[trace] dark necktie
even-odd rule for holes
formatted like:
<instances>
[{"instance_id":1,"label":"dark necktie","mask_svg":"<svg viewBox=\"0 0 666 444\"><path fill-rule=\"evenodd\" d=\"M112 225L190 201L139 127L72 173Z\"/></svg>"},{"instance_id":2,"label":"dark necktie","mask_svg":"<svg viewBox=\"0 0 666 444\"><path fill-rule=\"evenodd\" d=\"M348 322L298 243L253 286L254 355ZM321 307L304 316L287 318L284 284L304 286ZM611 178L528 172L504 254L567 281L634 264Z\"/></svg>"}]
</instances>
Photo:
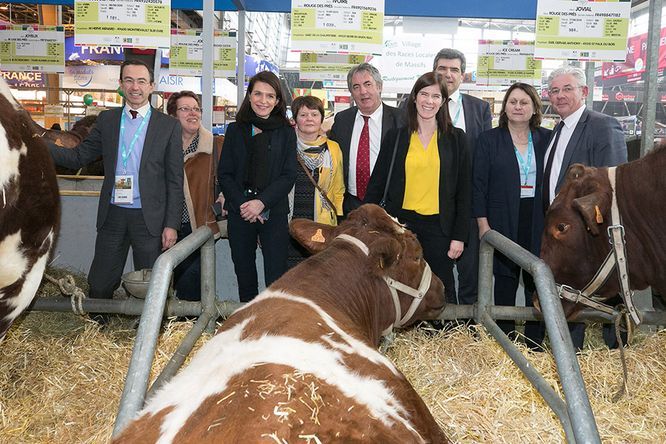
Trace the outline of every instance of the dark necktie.
<instances>
[{"instance_id":1,"label":"dark necktie","mask_svg":"<svg viewBox=\"0 0 666 444\"><path fill-rule=\"evenodd\" d=\"M550 204L550 179L552 167L553 162L555 153L556 152L562 127L564 126L564 122L560 121L556 128L555 133L554 139L547 161L544 172L542 192L543 207L544 215L547 210Z\"/></svg>"},{"instance_id":2,"label":"dark necktie","mask_svg":"<svg viewBox=\"0 0 666 444\"><path fill-rule=\"evenodd\" d=\"M136 119L138 115L138 111L134 110L129 110L130 113L132 117L132 119Z\"/></svg>"},{"instance_id":3,"label":"dark necktie","mask_svg":"<svg viewBox=\"0 0 666 444\"><path fill-rule=\"evenodd\" d=\"M362 116L364 120L364 125L362 129L358 145L358 149L356 163L356 187L357 197L361 200L363 200L366 193L370 177L370 148L368 116Z\"/></svg>"}]
</instances>

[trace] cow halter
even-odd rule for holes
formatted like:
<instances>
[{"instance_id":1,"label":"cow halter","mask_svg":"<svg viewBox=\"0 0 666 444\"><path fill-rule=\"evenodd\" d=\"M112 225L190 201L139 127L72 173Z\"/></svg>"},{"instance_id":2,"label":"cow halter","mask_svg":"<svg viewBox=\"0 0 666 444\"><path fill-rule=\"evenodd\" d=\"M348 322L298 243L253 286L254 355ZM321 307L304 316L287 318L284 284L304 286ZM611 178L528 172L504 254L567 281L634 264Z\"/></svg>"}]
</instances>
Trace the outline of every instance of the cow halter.
<instances>
[{"instance_id":1,"label":"cow halter","mask_svg":"<svg viewBox=\"0 0 666 444\"><path fill-rule=\"evenodd\" d=\"M626 256L625 230L622 223L617 202L616 181L616 167L610 167L608 173L612 194L611 217L610 225L607 229L611 249L597 272L583 290L578 290L566 285L557 285L559 296L563 299L595 309L611 315L615 314L614 309L601 301L600 297L594 296L594 292L598 290L606 281L615 267L617 266L622 299L631 318L637 326L642 322L633 301L633 292L630 287Z\"/></svg>"},{"instance_id":2,"label":"cow halter","mask_svg":"<svg viewBox=\"0 0 666 444\"><path fill-rule=\"evenodd\" d=\"M427 262L426 262L418 289L409 286L395 280L388 276L382 276L388 286L391 294L395 309L396 317L392 325L382 332L384 336L390 333L394 327L403 327L413 315L422 302L425 295L430 287L432 279L432 272ZM369 248L359 239L347 234L340 234L335 239L340 239L348 242L358 247L367 257L369 254ZM401 318L401 308L398 296L398 291L402 292L412 297L413 301L405 314Z\"/></svg>"}]
</instances>

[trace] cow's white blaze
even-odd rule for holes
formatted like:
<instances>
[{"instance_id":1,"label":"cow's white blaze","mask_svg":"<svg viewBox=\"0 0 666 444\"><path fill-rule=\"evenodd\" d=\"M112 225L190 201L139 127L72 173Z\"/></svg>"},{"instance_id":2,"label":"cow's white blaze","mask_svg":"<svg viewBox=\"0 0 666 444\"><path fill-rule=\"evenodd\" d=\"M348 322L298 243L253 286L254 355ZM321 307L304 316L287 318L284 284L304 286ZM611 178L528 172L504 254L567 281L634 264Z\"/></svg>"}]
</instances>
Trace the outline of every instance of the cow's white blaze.
<instances>
[{"instance_id":1,"label":"cow's white blaze","mask_svg":"<svg viewBox=\"0 0 666 444\"><path fill-rule=\"evenodd\" d=\"M346 342L341 344L328 337L327 342L332 348L321 342L312 343L293 337L264 335L256 339L241 340L244 331L255 319L250 317L232 328L215 336L202 347L188 366L154 396L140 415L156 413L172 406L172 411L165 416L162 423L159 444L169 444L192 415L208 397L223 393L231 378L253 367L268 363L289 366L301 372L310 374L339 389L341 393L366 407L372 416L388 426L398 423L413 433L418 442L423 440L409 420L409 414L382 380L360 374L344 365L344 353L353 353L372 362L385 365L395 372L394 367L384 356L342 331L330 317L314 303L301 297L278 292L267 291L260 295L261 299L280 298L307 304L320 313L321 319ZM250 304L258 303L257 299Z\"/></svg>"},{"instance_id":2,"label":"cow's white blaze","mask_svg":"<svg viewBox=\"0 0 666 444\"><path fill-rule=\"evenodd\" d=\"M14 283L23 275L26 270L28 262L22 251L21 244L21 229L17 232L7 236L0 241L0 256L2 259L2 264L0 267L0 288L3 288ZM0 298L5 295L0 294Z\"/></svg>"},{"instance_id":3,"label":"cow's white blaze","mask_svg":"<svg viewBox=\"0 0 666 444\"><path fill-rule=\"evenodd\" d=\"M19 163L21 155L28 152L24 144L20 150L10 148L7 138L7 134L4 127L0 124L0 188L3 189L12 180L18 177L19 173ZM0 208L4 207L5 204L2 196L0 196Z\"/></svg>"}]
</instances>

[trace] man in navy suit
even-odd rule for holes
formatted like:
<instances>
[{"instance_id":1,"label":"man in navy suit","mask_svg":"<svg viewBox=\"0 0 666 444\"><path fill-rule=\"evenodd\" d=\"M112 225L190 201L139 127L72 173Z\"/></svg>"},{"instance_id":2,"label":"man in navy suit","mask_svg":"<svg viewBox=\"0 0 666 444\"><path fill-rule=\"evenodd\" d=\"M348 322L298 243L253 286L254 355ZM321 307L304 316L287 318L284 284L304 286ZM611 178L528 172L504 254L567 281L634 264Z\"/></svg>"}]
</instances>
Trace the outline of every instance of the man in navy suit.
<instances>
[{"instance_id":1,"label":"man in navy suit","mask_svg":"<svg viewBox=\"0 0 666 444\"><path fill-rule=\"evenodd\" d=\"M97 217L97 234L94 256L88 277L90 298L110 299L119 284L129 247L132 247L135 269L151 268L160 253L174 245L177 239L177 231L180 227L183 201L183 160L181 126L175 118L168 116L151 107L148 99L154 88L154 73L145 63L135 60L126 60L121 67L119 84L125 99L125 106L100 113L95 126L89 136L74 149L64 149L52 144L49 148L55 163L73 169L78 169L102 156L106 173L101 189ZM98 322L105 323L108 317L96 316Z\"/></svg>"},{"instance_id":2,"label":"man in navy suit","mask_svg":"<svg viewBox=\"0 0 666 444\"><path fill-rule=\"evenodd\" d=\"M433 66L433 71L440 73L444 77L449 95L448 106L453 125L465 131L470 152L470 159L474 159L474 148L478 135L482 132L492 128L492 118L489 104L485 101L467 94L461 93L459 89L463 79L466 67L466 59L463 53L451 48L444 48L438 52L434 59ZM463 253L456 263L459 286L457 294L459 304L473 304L477 301L478 259L479 249L478 228L476 218L471 218L469 236L466 246Z\"/></svg>"},{"instance_id":3,"label":"man in navy suit","mask_svg":"<svg viewBox=\"0 0 666 444\"><path fill-rule=\"evenodd\" d=\"M578 67L568 66L554 70L548 78L548 92L552 107L562 120L553 133L546 153L544 171L543 188L540 193L544 203L544 211L550 205L562 186L568 167L576 162L595 167L606 167L618 165L627 162L627 148L623 131L617 119L586 108L585 100L589 92L584 71ZM570 323L570 329L574 346L581 350L583 344L585 323ZM617 344L611 324L605 324L603 333L606 342L610 347Z\"/></svg>"},{"instance_id":4,"label":"man in navy suit","mask_svg":"<svg viewBox=\"0 0 666 444\"><path fill-rule=\"evenodd\" d=\"M352 68L347 75L348 88L354 100L355 106L336 114L334 120L329 137L340 145L343 157L343 167L345 187L345 194L343 204L343 211L345 216L351 211L361 205L364 197L368 182L378 156L385 135L389 129L396 128L403 124L402 111L382 103L381 96L383 82L379 70L368 63L363 63Z\"/></svg>"}]
</instances>

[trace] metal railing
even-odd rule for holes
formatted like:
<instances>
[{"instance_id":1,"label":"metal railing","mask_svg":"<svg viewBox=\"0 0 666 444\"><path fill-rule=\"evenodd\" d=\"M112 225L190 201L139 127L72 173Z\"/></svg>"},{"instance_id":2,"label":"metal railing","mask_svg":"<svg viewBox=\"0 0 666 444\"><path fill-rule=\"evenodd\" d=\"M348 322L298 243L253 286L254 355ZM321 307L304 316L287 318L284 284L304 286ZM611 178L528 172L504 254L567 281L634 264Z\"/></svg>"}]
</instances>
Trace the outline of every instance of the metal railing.
<instances>
[{"instance_id":1,"label":"metal railing","mask_svg":"<svg viewBox=\"0 0 666 444\"><path fill-rule=\"evenodd\" d=\"M206 330L212 331L218 314L215 299L215 263L214 240L211 230L205 226L194 230L192 234L158 257L153 267L149 286L139 324L125 384L120 403L119 411L112 435L117 436L139 411L143 407L160 329L166 305L168 288L174 268L201 246L201 313L193 328L186 336L153 386L158 387L168 380L178 369L195 344L199 336Z\"/></svg>"},{"instance_id":2,"label":"metal railing","mask_svg":"<svg viewBox=\"0 0 666 444\"><path fill-rule=\"evenodd\" d=\"M558 417L564 430L568 443L597 443L601 442L571 338L551 270L543 261L496 231L490 230L481 238L478 286L478 301L475 317L496 339L541 395ZM539 300L561 384L564 392L566 403L561 398L544 378L539 374L515 345L497 325L489 309L492 304L493 284L493 257L496 249L522 268L532 275L539 295Z\"/></svg>"}]
</instances>

